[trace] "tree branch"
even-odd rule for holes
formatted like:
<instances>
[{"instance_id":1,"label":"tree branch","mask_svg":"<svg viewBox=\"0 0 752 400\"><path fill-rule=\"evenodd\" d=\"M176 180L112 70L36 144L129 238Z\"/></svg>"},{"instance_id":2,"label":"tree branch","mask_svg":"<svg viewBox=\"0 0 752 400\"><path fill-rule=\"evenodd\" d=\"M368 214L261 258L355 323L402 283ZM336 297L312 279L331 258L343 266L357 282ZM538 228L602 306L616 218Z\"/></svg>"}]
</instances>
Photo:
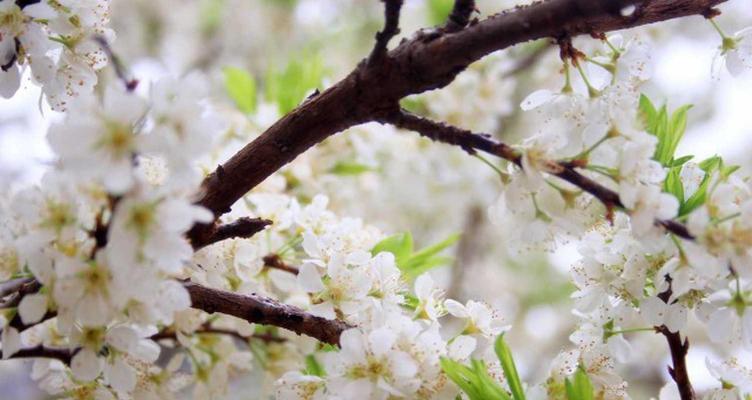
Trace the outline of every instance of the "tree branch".
<instances>
[{"instance_id":1,"label":"tree branch","mask_svg":"<svg viewBox=\"0 0 752 400\"><path fill-rule=\"evenodd\" d=\"M655 328L657 332L663 334L666 338L669 346L673 367L668 365L668 372L677 385L681 400L694 400L696 397L690 380L688 374L686 359L689 348L688 338L685 337L683 341L679 332L672 332L664 325ZM663 302L668 304L672 293L670 276L665 276L669 284L669 289L657 295Z\"/></svg>"},{"instance_id":2,"label":"tree branch","mask_svg":"<svg viewBox=\"0 0 752 400\"><path fill-rule=\"evenodd\" d=\"M232 222L216 226L213 230L209 230L202 236L192 238L192 243L194 250L225 240L233 238L250 238L255 234L265 229L265 227L272 224L271 220L256 218L242 217Z\"/></svg>"},{"instance_id":3,"label":"tree branch","mask_svg":"<svg viewBox=\"0 0 752 400\"><path fill-rule=\"evenodd\" d=\"M230 210L232 204L269 176L309 148L340 131L358 124L376 120L385 113L393 112L402 97L446 86L466 67L486 55L519 43L547 37L556 38L613 31L690 15L704 14L712 7L727 0L546 0L498 14L456 32L442 32L442 30L420 31L391 51L386 52L380 62L362 62L346 77L322 93L306 101L281 119L219 167L204 180L197 203L211 210L217 217ZM387 20L384 31L389 32L388 26L396 26L394 10L397 2L388 1L387 6ZM192 239L203 236L212 229L212 224L194 226L189 235ZM629 16L620 15L622 8L634 5L636 10ZM378 49L386 45L377 42Z\"/></svg>"},{"instance_id":4,"label":"tree branch","mask_svg":"<svg viewBox=\"0 0 752 400\"><path fill-rule=\"evenodd\" d=\"M75 351L72 351L64 349L49 348L42 345L39 345L34 347L22 349L10 356L11 359L36 358L50 358L59 360L65 364L70 366L71 358L75 355Z\"/></svg>"},{"instance_id":5,"label":"tree branch","mask_svg":"<svg viewBox=\"0 0 752 400\"><path fill-rule=\"evenodd\" d=\"M273 268L288 272L297 275L300 270L296 267L288 264L283 261L281 257L277 254L272 253L263 257L264 265L266 267Z\"/></svg>"},{"instance_id":6,"label":"tree branch","mask_svg":"<svg viewBox=\"0 0 752 400\"><path fill-rule=\"evenodd\" d=\"M403 110L382 117L379 122L390 123L397 127L418 132L422 136L437 141L459 146L472 155L477 150L508 160L522 169L522 157L520 153L509 145L492 139L490 135L476 133L441 122L434 121L408 112ZM625 208L617 193L586 176L578 172L576 163L551 160L548 164L547 172L576 186L592 195L605 205L609 211L615 208ZM680 223L672 220L655 220L656 225L662 226L669 232L686 239L693 239L687 228Z\"/></svg>"},{"instance_id":7,"label":"tree branch","mask_svg":"<svg viewBox=\"0 0 752 400\"><path fill-rule=\"evenodd\" d=\"M303 334L333 345L338 345L341 333L352 326L338 320L331 320L312 315L296 307L280 303L273 299L257 295L243 295L202 286L189 281L184 284L190 295L193 308L199 309L209 313L217 312L237 317L252 323L271 325L287 329L298 334Z\"/></svg>"}]
</instances>

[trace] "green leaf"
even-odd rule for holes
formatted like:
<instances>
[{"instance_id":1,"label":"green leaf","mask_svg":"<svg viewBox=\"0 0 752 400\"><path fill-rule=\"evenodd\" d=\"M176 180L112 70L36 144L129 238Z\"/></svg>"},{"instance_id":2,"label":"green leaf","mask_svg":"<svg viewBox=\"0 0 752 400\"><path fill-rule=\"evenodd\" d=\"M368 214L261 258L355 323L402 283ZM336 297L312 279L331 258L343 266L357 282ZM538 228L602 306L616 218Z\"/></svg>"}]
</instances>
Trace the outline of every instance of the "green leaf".
<instances>
[{"instance_id":1,"label":"green leaf","mask_svg":"<svg viewBox=\"0 0 752 400\"><path fill-rule=\"evenodd\" d=\"M413 240L411 235L408 231L404 233L399 233L388 237L375 245L371 250L372 255L375 255L383 251L391 252L395 257L398 266L405 260L409 258L413 251Z\"/></svg>"},{"instance_id":2,"label":"green leaf","mask_svg":"<svg viewBox=\"0 0 752 400\"><path fill-rule=\"evenodd\" d=\"M314 354L310 354L305 357L305 363L306 369L302 372L308 375L323 377L326 376L326 372L322 365L319 363Z\"/></svg>"},{"instance_id":3,"label":"green leaf","mask_svg":"<svg viewBox=\"0 0 752 400\"><path fill-rule=\"evenodd\" d=\"M670 163L670 167L676 167L684 165L687 162L691 160L695 156L691 155L687 155L674 160Z\"/></svg>"},{"instance_id":4,"label":"green leaf","mask_svg":"<svg viewBox=\"0 0 752 400\"><path fill-rule=\"evenodd\" d=\"M716 155L708 158L700 162L698 165L700 169L707 173L711 173L716 170L719 169L722 164L722 158Z\"/></svg>"},{"instance_id":5,"label":"green leaf","mask_svg":"<svg viewBox=\"0 0 752 400\"><path fill-rule=\"evenodd\" d=\"M223 70L225 89L230 97L234 102L239 110L247 114L253 113L256 108L256 84L254 79L249 73L242 69L234 67L225 67Z\"/></svg>"},{"instance_id":6,"label":"green leaf","mask_svg":"<svg viewBox=\"0 0 752 400\"><path fill-rule=\"evenodd\" d=\"M511 351L503 338L503 334L498 336L495 345L495 352L501 363L502 368L514 400L525 400L524 392L521 381L518 374Z\"/></svg>"},{"instance_id":7,"label":"green leaf","mask_svg":"<svg viewBox=\"0 0 752 400\"><path fill-rule=\"evenodd\" d=\"M320 86L324 75L324 69L322 57L316 55L295 59L288 63L284 69L278 70L272 67L268 70L266 81L266 95L267 99L277 104L278 110L281 114L286 114L300 104L308 93Z\"/></svg>"},{"instance_id":8,"label":"green leaf","mask_svg":"<svg viewBox=\"0 0 752 400\"><path fill-rule=\"evenodd\" d=\"M693 106L687 105L680 107L670 115L665 104L660 109L656 109L654 105L647 96L643 95L640 96L639 107L640 115L645 125L646 131L654 135L658 138L658 143L653 158L664 166L668 167L673 165L673 160L674 154L686 130L687 111Z\"/></svg>"},{"instance_id":9,"label":"green leaf","mask_svg":"<svg viewBox=\"0 0 752 400\"><path fill-rule=\"evenodd\" d=\"M383 251L387 251L394 254L396 263L406 279L412 280L429 270L438 266L447 264L452 261L452 257L445 257L438 254L453 244L459 239L459 234L453 234L442 241L413 253L413 241L410 232L396 234L389 237L376 244L371 250L373 256Z\"/></svg>"},{"instance_id":10,"label":"green leaf","mask_svg":"<svg viewBox=\"0 0 752 400\"><path fill-rule=\"evenodd\" d=\"M649 98L642 93L639 100L639 105L640 115L645 125L648 132L652 132L655 131L655 124L657 113L655 107Z\"/></svg>"},{"instance_id":11,"label":"green leaf","mask_svg":"<svg viewBox=\"0 0 752 400\"><path fill-rule=\"evenodd\" d=\"M333 174L345 176L352 176L359 175L366 172L373 170L373 168L367 165L354 162L342 161L339 161L328 171Z\"/></svg>"},{"instance_id":12,"label":"green leaf","mask_svg":"<svg viewBox=\"0 0 752 400\"><path fill-rule=\"evenodd\" d=\"M428 5L429 22L434 25L439 25L446 21L450 13L451 13L454 2L454 0L429 0L427 5Z\"/></svg>"},{"instance_id":13,"label":"green leaf","mask_svg":"<svg viewBox=\"0 0 752 400\"><path fill-rule=\"evenodd\" d=\"M571 381L568 377L565 381L567 396L568 400L594 400L594 390L590 379L585 371L582 367L579 367L573 376Z\"/></svg>"},{"instance_id":14,"label":"green leaf","mask_svg":"<svg viewBox=\"0 0 752 400\"><path fill-rule=\"evenodd\" d=\"M448 358L442 357L440 361L440 365L445 373L462 391L466 393L471 400L513 400L500 385L490 376L484 363L479 360L471 360L471 366L466 366Z\"/></svg>"},{"instance_id":15,"label":"green leaf","mask_svg":"<svg viewBox=\"0 0 752 400\"><path fill-rule=\"evenodd\" d=\"M674 167L669 170L664 181L664 191L673 195L677 198L679 204L684 204L684 194L683 185L680 177L681 167Z\"/></svg>"},{"instance_id":16,"label":"green leaf","mask_svg":"<svg viewBox=\"0 0 752 400\"><path fill-rule=\"evenodd\" d=\"M451 235L442 241L433 245L424 248L413 254L405 264L401 267L406 270L410 270L418 268L423 264L428 263L439 253L452 245L460 239L460 235L456 233ZM443 261L448 261L445 257Z\"/></svg>"},{"instance_id":17,"label":"green leaf","mask_svg":"<svg viewBox=\"0 0 752 400\"><path fill-rule=\"evenodd\" d=\"M730 166L723 166L722 165L720 174L722 179L727 179L734 172L740 168L740 166L736 165L732 165Z\"/></svg>"}]
</instances>

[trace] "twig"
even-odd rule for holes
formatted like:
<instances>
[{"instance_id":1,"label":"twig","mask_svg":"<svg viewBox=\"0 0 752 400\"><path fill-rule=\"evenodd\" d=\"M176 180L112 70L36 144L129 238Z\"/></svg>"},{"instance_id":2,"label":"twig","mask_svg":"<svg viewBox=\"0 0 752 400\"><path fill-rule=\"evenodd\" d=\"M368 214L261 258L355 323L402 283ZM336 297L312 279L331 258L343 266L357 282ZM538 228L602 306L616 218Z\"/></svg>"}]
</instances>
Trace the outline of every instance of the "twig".
<instances>
[{"instance_id":1,"label":"twig","mask_svg":"<svg viewBox=\"0 0 752 400\"><path fill-rule=\"evenodd\" d=\"M384 28L375 35L376 42L368 60L368 64L373 64L381 59L386 55L388 42L400 32L399 25L399 21L400 11L403 4L403 0L382 0L385 4L385 12L384 10L385 19Z\"/></svg>"},{"instance_id":2,"label":"twig","mask_svg":"<svg viewBox=\"0 0 752 400\"><path fill-rule=\"evenodd\" d=\"M470 21L471 14L476 10L475 1L473 0L455 0L452 12L450 14L444 28L448 32L455 32L460 30L467 26Z\"/></svg>"},{"instance_id":3,"label":"twig","mask_svg":"<svg viewBox=\"0 0 752 400\"><path fill-rule=\"evenodd\" d=\"M296 307L280 303L273 299L257 295L243 295L210 288L189 281L183 283L190 295L193 308L199 309L209 313L217 312L237 317L252 323L271 325L287 329L298 334L304 334L329 344L338 345L340 334L351 326L339 320L331 320L310 314Z\"/></svg>"},{"instance_id":4,"label":"twig","mask_svg":"<svg viewBox=\"0 0 752 400\"><path fill-rule=\"evenodd\" d=\"M252 336L244 336L236 331L228 329L216 328L206 326L192 332L195 334L212 334L225 335L233 337L244 343L248 343L249 339L257 339L269 343L282 343L287 342L285 338L273 335L267 333L259 334L254 333ZM163 330L151 336L150 339L154 341L165 340L163 339L177 340L177 332L170 330Z\"/></svg>"},{"instance_id":5,"label":"twig","mask_svg":"<svg viewBox=\"0 0 752 400\"><path fill-rule=\"evenodd\" d=\"M107 41L104 37L97 35L93 39L99 44L102 49L107 55L111 62L115 71L116 75L122 82L128 92L134 91L138 85L139 81L134 78L129 78L125 67L120 58L116 55Z\"/></svg>"},{"instance_id":6,"label":"twig","mask_svg":"<svg viewBox=\"0 0 752 400\"><path fill-rule=\"evenodd\" d=\"M276 254L269 254L263 257L264 264L266 267L273 268L281 270L297 275L299 271L299 269L284 262L280 256Z\"/></svg>"},{"instance_id":7,"label":"twig","mask_svg":"<svg viewBox=\"0 0 752 400\"><path fill-rule=\"evenodd\" d=\"M669 346L673 366L668 366L668 372L677 385L681 400L693 400L696 398L695 393L688 375L686 360L689 348L689 339L685 337L683 341L679 332L672 332L664 325L655 328L657 332L665 336ZM668 304L672 293L671 284L671 278L667 274L666 279L669 284L669 288L656 296Z\"/></svg>"},{"instance_id":8,"label":"twig","mask_svg":"<svg viewBox=\"0 0 752 400\"><path fill-rule=\"evenodd\" d=\"M470 131L441 122L434 121L408 112L404 110L399 110L384 117L380 122L390 123L400 128L416 131L421 135L433 140L459 146L472 155L478 150L500 157L522 167L522 157L520 153L509 145L492 139L490 135L474 133ZM552 161L548 162L548 173L558 177L591 194L607 207L609 214L613 208L625 208L617 193L575 170L579 166L575 163ZM655 220L656 225L662 226L669 232L686 239L693 239L687 228L680 223L672 220Z\"/></svg>"},{"instance_id":9,"label":"twig","mask_svg":"<svg viewBox=\"0 0 752 400\"><path fill-rule=\"evenodd\" d=\"M192 243L195 251L208 245L232 238L250 238L255 234L265 229L268 225L273 224L271 220L256 218L242 217L232 222L214 227L214 229L206 238L193 238Z\"/></svg>"},{"instance_id":10,"label":"twig","mask_svg":"<svg viewBox=\"0 0 752 400\"><path fill-rule=\"evenodd\" d=\"M21 299L28 294L32 294L38 292L41 287L40 283L34 279L23 284L19 286L15 293L10 295L4 303L0 304L0 308L8 308L17 307L20 303Z\"/></svg>"},{"instance_id":11,"label":"twig","mask_svg":"<svg viewBox=\"0 0 752 400\"><path fill-rule=\"evenodd\" d=\"M0 284L1 288L0 289L0 299L1 299L18 291L21 287L34 281L34 278L18 278L13 280L7 281Z\"/></svg>"},{"instance_id":12,"label":"twig","mask_svg":"<svg viewBox=\"0 0 752 400\"><path fill-rule=\"evenodd\" d=\"M10 356L11 359L36 358L47 358L59 360L65 364L70 365L71 360L77 351L72 351L64 349L51 348L39 345L34 347L22 349Z\"/></svg>"}]
</instances>

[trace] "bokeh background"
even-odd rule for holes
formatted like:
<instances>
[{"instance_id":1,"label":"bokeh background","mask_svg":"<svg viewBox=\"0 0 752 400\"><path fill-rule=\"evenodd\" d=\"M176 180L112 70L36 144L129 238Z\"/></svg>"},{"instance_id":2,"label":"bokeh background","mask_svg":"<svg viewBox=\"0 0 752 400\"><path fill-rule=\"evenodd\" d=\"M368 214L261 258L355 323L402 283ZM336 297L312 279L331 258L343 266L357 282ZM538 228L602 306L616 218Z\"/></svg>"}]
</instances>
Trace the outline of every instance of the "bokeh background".
<instances>
[{"instance_id":1,"label":"bokeh background","mask_svg":"<svg viewBox=\"0 0 752 400\"><path fill-rule=\"evenodd\" d=\"M558 243L545 250L511 251L506 244L510 228L490 222L487 210L499 195L501 185L493 169L457 148L435 144L411 134L374 124L354 128L327 141L266 181L256 191L287 191L305 199L322 192L331 198L331 208L343 215L359 217L389 233L410 230L419 246L433 243L453 233L463 233L462 238L447 254L455 259L432 272L451 297L482 299L495 306L513 327L509 335L522 375L532 383L545 377L550 360L567 345L576 320L571 312L569 268L577 259L575 243ZM179 76L199 69L213 84L212 104L224 114L227 130L224 139L235 149L254 138L298 100L294 95L287 104L269 102L273 84L281 73L301 82L298 89L303 96L314 87L323 89L348 73L371 49L374 34L382 25L382 4L375 0L112 0L112 24L118 36L112 47L140 83L138 91L147 91L153 80L168 74ZM699 160L717 153L749 174L752 145L752 72L735 79L724 72L710 73L721 40L710 25L699 16L623 32L626 38L638 36L652 45L653 78L643 89L653 100L675 107L690 102L689 126L678 155L694 154ZM562 81L557 51L544 41L526 44L491 55L465 71L447 88L411 98L406 104L422 113L517 144L528 134L532 115L522 115L518 104L528 93L540 88L559 89ZM13 99L0 99L0 188L9 192L36 182L54 160L45 140L47 126L62 118L40 100L40 89L27 80ZM662 337L648 333L626 335L636 350L630 362L619 367L633 399L653 397L668 378L665 368L669 357ZM238 112L224 91L222 70L231 65L252 72L259 88L259 107L250 117ZM402 14L401 37L441 22L450 8L452 0L407 0ZM690 323L689 335L694 339L689 354L690 377L699 391L716 384L705 368L705 357L739 354L739 350L707 346L704 331ZM0 362L0 400L45 398L28 377L29 361ZM752 24L752 8L747 0L733 0L720 8L724 14L717 20L729 34ZM521 2L509 0L479 0L480 18ZM235 398L253 399L254 379L236 383ZM591 38L579 38L574 44L587 50L597 45ZM114 79L108 68L99 76L102 81ZM230 154L216 154L218 162Z\"/></svg>"}]
</instances>

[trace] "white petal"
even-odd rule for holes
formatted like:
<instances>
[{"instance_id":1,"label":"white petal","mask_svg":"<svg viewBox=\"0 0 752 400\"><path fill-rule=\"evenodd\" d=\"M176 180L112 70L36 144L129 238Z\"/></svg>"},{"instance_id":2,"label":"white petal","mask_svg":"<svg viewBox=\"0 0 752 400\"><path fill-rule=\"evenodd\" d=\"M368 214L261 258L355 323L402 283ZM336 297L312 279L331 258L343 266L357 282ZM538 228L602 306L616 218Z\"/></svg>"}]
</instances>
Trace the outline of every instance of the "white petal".
<instances>
[{"instance_id":1,"label":"white petal","mask_svg":"<svg viewBox=\"0 0 752 400\"><path fill-rule=\"evenodd\" d=\"M448 299L444 301L444 305L448 312L454 316L460 318L467 318L470 316L466 308L460 303L452 299Z\"/></svg>"},{"instance_id":2,"label":"white petal","mask_svg":"<svg viewBox=\"0 0 752 400\"><path fill-rule=\"evenodd\" d=\"M129 352L131 348L137 345L139 338L137 332L133 329L127 326L121 325L108 330L106 334L106 342L119 350L125 352Z\"/></svg>"},{"instance_id":3,"label":"white petal","mask_svg":"<svg viewBox=\"0 0 752 400\"><path fill-rule=\"evenodd\" d=\"M656 297L651 297L644 300L640 303L640 313L648 324L655 326L663 325L668 311L668 307L663 301Z\"/></svg>"},{"instance_id":4,"label":"white petal","mask_svg":"<svg viewBox=\"0 0 752 400\"><path fill-rule=\"evenodd\" d=\"M678 304L674 304L667 308L668 313L665 322L666 327L668 328L670 332L677 332L685 327L687 320L687 309L682 305Z\"/></svg>"},{"instance_id":5,"label":"white petal","mask_svg":"<svg viewBox=\"0 0 752 400\"><path fill-rule=\"evenodd\" d=\"M24 296L19 305L18 309L22 322L26 325L34 324L40 321L46 313L47 307L47 295L36 293L38 294L33 294Z\"/></svg>"},{"instance_id":6,"label":"white petal","mask_svg":"<svg viewBox=\"0 0 752 400\"><path fill-rule=\"evenodd\" d=\"M457 360L466 360L475 349L477 345L477 340L470 336L465 335L461 335L454 339L449 345L448 350L448 354L450 358Z\"/></svg>"},{"instance_id":7,"label":"white petal","mask_svg":"<svg viewBox=\"0 0 752 400\"><path fill-rule=\"evenodd\" d=\"M550 101L554 97L554 93L551 90L542 89L534 92L527 96L522 102L520 106L523 111L526 111L534 109Z\"/></svg>"},{"instance_id":8,"label":"white petal","mask_svg":"<svg viewBox=\"0 0 752 400\"><path fill-rule=\"evenodd\" d=\"M71 369L75 378L82 381L92 381L100 374L103 364L102 360L98 358L95 352L87 348L83 348L71 359Z\"/></svg>"},{"instance_id":9,"label":"white petal","mask_svg":"<svg viewBox=\"0 0 752 400\"><path fill-rule=\"evenodd\" d=\"M130 392L135 388L136 382L136 377L135 370L120 357L116 357L112 363L109 362L105 364L104 371L105 377L110 385L117 391Z\"/></svg>"},{"instance_id":10,"label":"white petal","mask_svg":"<svg viewBox=\"0 0 752 400\"><path fill-rule=\"evenodd\" d=\"M317 268L314 264L306 262L300 268L297 277L298 283L303 290L310 293L317 293L325 289L323 282Z\"/></svg>"},{"instance_id":11,"label":"white petal","mask_svg":"<svg viewBox=\"0 0 752 400\"><path fill-rule=\"evenodd\" d=\"M372 331L369 335L369 341L371 349L375 356L379 357L387 353L392 347L396 339L396 333L388 328L382 328Z\"/></svg>"},{"instance_id":12,"label":"white petal","mask_svg":"<svg viewBox=\"0 0 752 400\"><path fill-rule=\"evenodd\" d=\"M16 92L20 86L20 73L18 65L13 65L6 71L0 70L0 96L5 98L9 98L13 96Z\"/></svg>"},{"instance_id":13,"label":"white petal","mask_svg":"<svg viewBox=\"0 0 752 400\"><path fill-rule=\"evenodd\" d=\"M746 66L743 62L737 50L731 50L726 56L726 66L729 72L732 76L736 77L740 75L744 72Z\"/></svg>"},{"instance_id":14,"label":"white petal","mask_svg":"<svg viewBox=\"0 0 752 400\"><path fill-rule=\"evenodd\" d=\"M16 328L8 326L5 326L2 332L2 356L3 360L8 358L20 350L22 345L20 334Z\"/></svg>"},{"instance_id":15,"label":"white petal","mask_svg":"<svg viewBox=\"0 0 752 400\"><path fill-rule=\"evenodd\" d=\"M708 321L708 335L711 341L718 343L726 341L733 333L734 326L735 312L729 308L718 310L711 315Z\"/></svg>"}]
</instances>

